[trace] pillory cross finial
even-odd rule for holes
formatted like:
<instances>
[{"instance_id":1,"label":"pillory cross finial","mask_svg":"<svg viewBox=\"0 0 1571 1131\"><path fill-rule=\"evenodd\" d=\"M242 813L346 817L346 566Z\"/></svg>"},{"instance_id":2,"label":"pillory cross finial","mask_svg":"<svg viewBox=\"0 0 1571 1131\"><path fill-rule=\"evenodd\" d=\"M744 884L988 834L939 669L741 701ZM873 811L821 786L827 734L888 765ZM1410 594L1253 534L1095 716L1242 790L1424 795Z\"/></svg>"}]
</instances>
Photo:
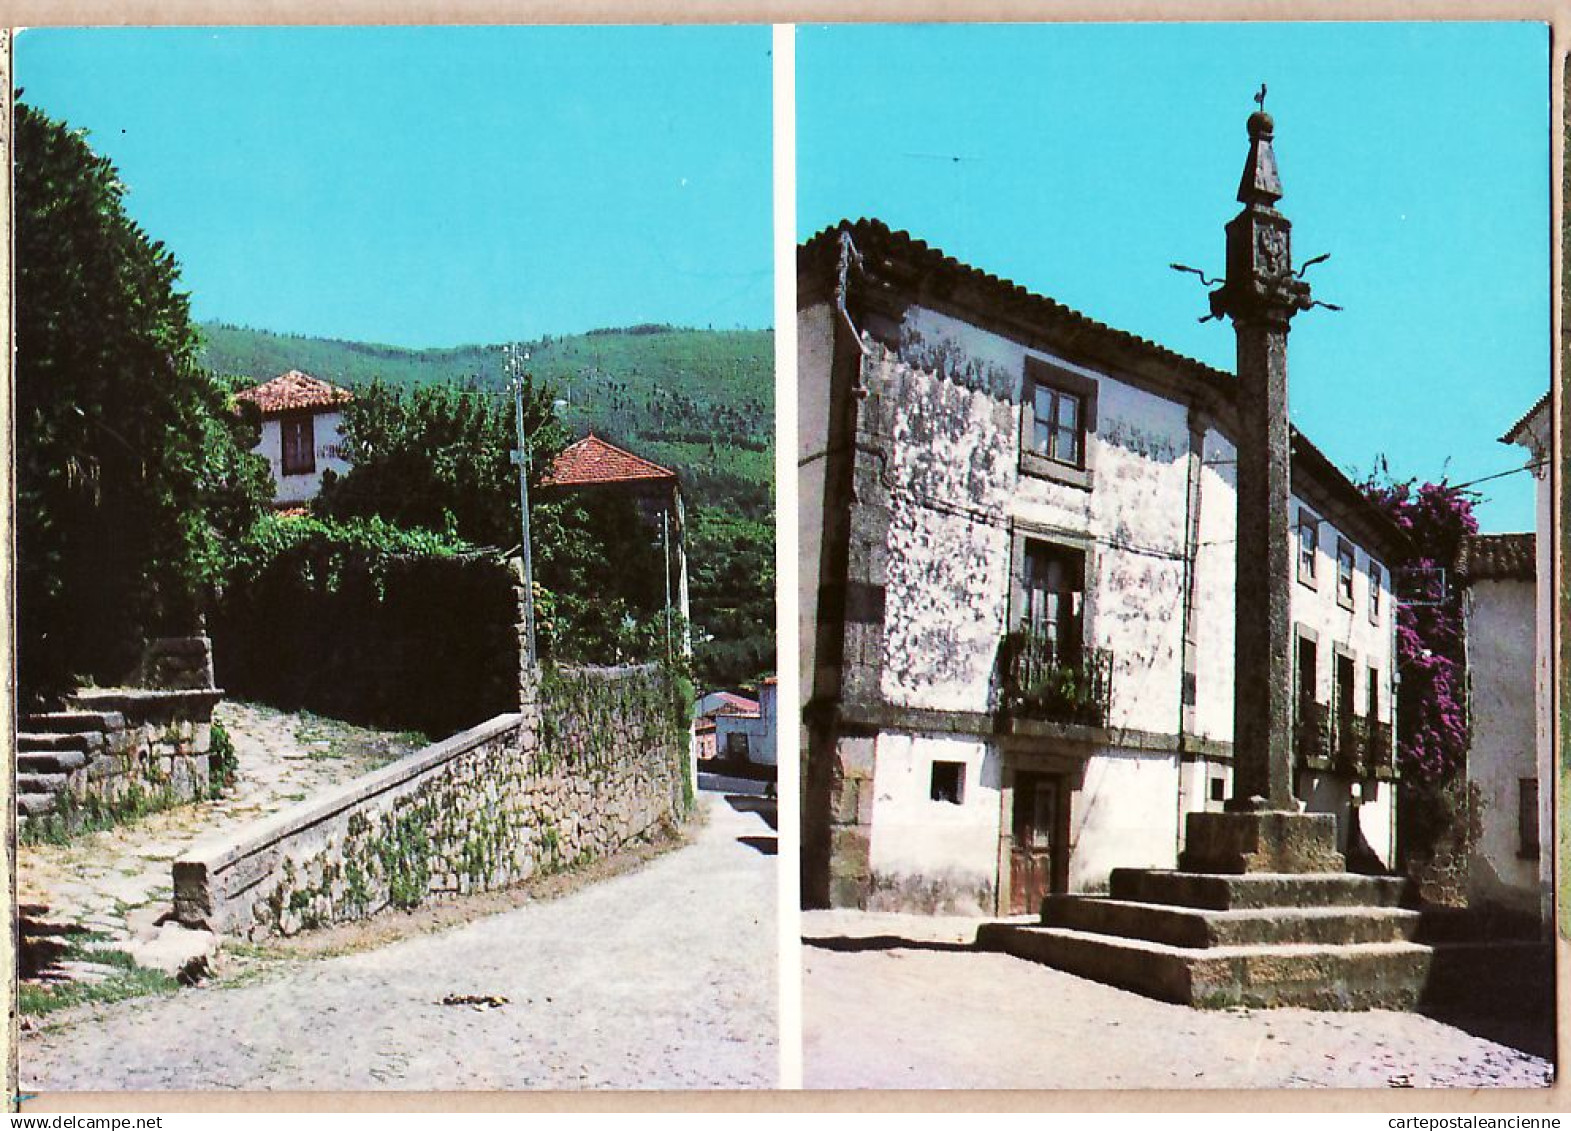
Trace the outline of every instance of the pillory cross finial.
<instances>
[{"instance_id":1,"label":"pillory cross finial","mask_svg":"<svg viewBox=\"0 0 1571 1131\"><path fill-rule=\"evenodd\" d=\"M1267 85L1263 82L1259 91L1253 98L1263 112L1267 91Z\"/></svg>"}]
</instances>

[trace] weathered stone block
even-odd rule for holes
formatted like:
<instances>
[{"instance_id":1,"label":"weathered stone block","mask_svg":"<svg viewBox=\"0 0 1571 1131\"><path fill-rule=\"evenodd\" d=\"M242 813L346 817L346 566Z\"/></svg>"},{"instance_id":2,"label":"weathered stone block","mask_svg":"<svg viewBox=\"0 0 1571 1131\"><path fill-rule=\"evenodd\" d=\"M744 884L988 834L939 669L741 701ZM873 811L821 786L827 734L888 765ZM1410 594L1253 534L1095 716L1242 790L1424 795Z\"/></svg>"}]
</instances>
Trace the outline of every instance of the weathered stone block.
<instances>
[{"instance_id":1,"label":"weathered stone block","mask_svg":"<svg viewBox=\"0 0 1571 1131\"><path fill-rule=\"evenodd\" d=\"M1336 848L1336 824L1334 815L1276 811L1251 812L1205 812L1186 815L1186 845L1179 862L1180 871L1203 873L1314 873L1344 871L1345 861Z\"/></svg>"}]
</instances>

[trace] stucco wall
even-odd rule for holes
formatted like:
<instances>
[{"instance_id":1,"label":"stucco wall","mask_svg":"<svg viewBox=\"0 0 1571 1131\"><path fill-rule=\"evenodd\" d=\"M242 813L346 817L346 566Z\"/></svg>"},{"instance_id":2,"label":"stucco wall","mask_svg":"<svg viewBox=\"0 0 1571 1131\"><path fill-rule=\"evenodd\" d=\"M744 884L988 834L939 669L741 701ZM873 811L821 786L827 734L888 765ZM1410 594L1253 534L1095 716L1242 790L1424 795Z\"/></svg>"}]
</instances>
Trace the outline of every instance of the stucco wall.
<instances>
[{"instance_id":1,"label":"stucco wall","mask_svg":"<svg viewBox=\"0 0 1571 1131\"><path fill-rule=\"evenodd\" d=\"M351 466L342 457L342 414L338 411L316 413L313 424L313 437L315 448L315 470L308 473L284 475L283 470L282 443L280 421L276 417L262 421L262 437L255 451L266 457L275 483L275 502L286 503L303 502L315 497L320 491L323 471L331 470L342 476Z\"/></svg>"},{"instance_id":2,"label":"stucco wall","mask_svg":"<svg viewBox=\"0 0 1571 1131\"><path fill-rule=\"evenodd\" d=\"M1536 753L1537 714L1532 691L1537 660L1535 585L1529 580L1477 580L1468 587L1464 601L1471 735L1467 772L1481 810L1474 818L1478 836L1470 860L1468 896L1472 906L1494 903L1537 914L1539 901L1539 860L1519 856L1518 812L1520 780L1538 776Z\"/></svg>"},{"instance_id":3,"label":"stucco wall","mask_svg":"<svg viewBox=\"0 0 1571 1131\"><path fill-rule=\"evenodd\" d=\"M1114 653L1111 725L1167 732L1177 730L1181 663L1183 551L1189 420L1184 406L922 307L911 307L900 330L899 362L884 354L864 368L898 405L890 455L891 517L883 686L885 698L905 706L985 712L991 705L999 640L1009 625L1011 543L1015 534L1091 542L1085 600L1090 642ZM1098 382L1097 424L1087 439L1087 462L1095 468L1091 490L1020 472L1019 463L1026 357L1030 356Z\"/></svg>"},{"instance_id":4,"label":"stucco wall","mask_svg":"<svg viewBox=\"0 0 1571 1131\"><path fill-rule=\"evenodd\" d=\"M870 857L874 886L868 902L871 909L988 914L993 912L1000 816L1000 761L994 744L980 738L886 732L877 738ZM958 805L931 799L931 773L934 760L965 764L964 802Z\"/></svg>"},{"instance_id":5,"label":"stucco wall","mask_svg":"<svg viewBox=\"0 0 1571 1131\"><path fill-rule=\"evenodd\" d=\"M1082 788L1072 794L1071 810L1069 887L1071 891L1105 892L1110 871L1116 867L1174 867L1177 849L1180 772L1177 756L1117 750L1100 750L1087 761Z\"/></svg>"}]
</instances>

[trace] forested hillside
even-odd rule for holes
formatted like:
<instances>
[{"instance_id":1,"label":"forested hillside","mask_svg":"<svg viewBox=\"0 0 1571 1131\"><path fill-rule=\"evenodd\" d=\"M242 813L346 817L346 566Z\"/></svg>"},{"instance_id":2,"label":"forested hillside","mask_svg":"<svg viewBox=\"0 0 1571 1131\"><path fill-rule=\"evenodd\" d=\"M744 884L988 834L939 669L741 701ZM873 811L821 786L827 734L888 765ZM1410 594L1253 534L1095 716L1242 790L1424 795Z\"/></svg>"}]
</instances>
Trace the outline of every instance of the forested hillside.
<instances>
[{"instance_id":1,"label":"forested hillside","mask_svg":"<svg viewBox=\"0 0 1571 1131\"><path fill-rule=\"evenodd\" d=\"M739 685L774 670L773 331L766 330L720 331L645 325L541 339L527 344L530 371L556 388L558 416L575 436L590 430L679 472L689 503L689 544L697 677L707 686ZM499 388L504 382L501 345L416 349L285 334L212 323L203 325L203 364L221 374L263 380L295 368L351 388L375 379L404 387L464 379Z\"/></svg>"}]
</instances>

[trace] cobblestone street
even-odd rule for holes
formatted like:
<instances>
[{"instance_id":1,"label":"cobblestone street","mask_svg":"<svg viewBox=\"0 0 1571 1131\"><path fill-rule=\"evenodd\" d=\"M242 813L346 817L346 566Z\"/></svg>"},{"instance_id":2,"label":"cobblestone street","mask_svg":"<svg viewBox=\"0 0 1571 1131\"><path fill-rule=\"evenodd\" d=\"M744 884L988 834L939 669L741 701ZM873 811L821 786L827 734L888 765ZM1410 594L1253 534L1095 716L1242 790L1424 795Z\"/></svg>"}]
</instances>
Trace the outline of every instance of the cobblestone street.
<instances>
[{"instance_id":1,"label":"cobblestone street","mask_svg":"<svg viewBox=\"0 0 1571 1131\"><path fill-rule=\"evenodd\" d=\"M1206 1011L1160 1002L1012 957L970 950L978 921L832 911L804 913L804 1085L809 1088L975 1089L1051 1089L1544 1087L1554 1079L1549 1059L1424 1015L1392 1012L1322 1013L1299 1009ZM1511 1033L1517 1045L1537 1044L1526 1032Z\"/></svg>"},{"instance_id":2,"label":"cobblestone street","mask_svg":"<svg viewBox=\"0 0 1571 1131\"><path fill-rule=\"evenodd\" d=\"M118 946L151 929L154 919L169 910L172 860L203 837L236 829L274 813L316 791L350 779L421 746L421 736L375 731L315 716L290 714L242 702L224 701L213 716L229 731L240 764L236 781L221 799L179 806L106 831L78 836L66 844L23 845L18 852L17 898L25 919L55 928L81 927L96 933L106 945Z\"/></svg>"},{"instance_id":3,"label":"cobblestone street","mask_svg":"<svg viewBox=\"0 0 1571 1131\"><path fill-rule=\"evenodd\" d=\"M290 961L228 983L85 1009L24 1034L19 1054L21 1086L31 1092L192 1089L297 1090L771 1087L777 1081L776 866L772 809L755 799L703 794L707 818L692 842L641 867L552 900L531 903L459 927L344 956Z\"/></svg>"}]
</instances>

